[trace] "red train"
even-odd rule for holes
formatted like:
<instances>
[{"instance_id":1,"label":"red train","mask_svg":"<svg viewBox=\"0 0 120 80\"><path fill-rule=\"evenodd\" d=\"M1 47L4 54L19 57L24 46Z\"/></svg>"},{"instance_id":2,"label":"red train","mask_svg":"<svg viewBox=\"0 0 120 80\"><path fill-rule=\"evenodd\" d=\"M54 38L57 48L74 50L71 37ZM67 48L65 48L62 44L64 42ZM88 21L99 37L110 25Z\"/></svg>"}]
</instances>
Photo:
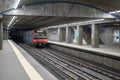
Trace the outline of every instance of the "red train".
<instances>
[{"instance_id":1,"label":"red train","mask_svg":"<svg viewBox=\"0 0 120 80\"><path fill-rule=\"evenodd\" d=\"M42 47L42 46L47 44L48 40L47 31L43 30L45 31L34 30L30 30L32 31L23 31L22 34L23 40L25 43L32 44L36 45L38 47Z\"/></svg>"}]
</instances>

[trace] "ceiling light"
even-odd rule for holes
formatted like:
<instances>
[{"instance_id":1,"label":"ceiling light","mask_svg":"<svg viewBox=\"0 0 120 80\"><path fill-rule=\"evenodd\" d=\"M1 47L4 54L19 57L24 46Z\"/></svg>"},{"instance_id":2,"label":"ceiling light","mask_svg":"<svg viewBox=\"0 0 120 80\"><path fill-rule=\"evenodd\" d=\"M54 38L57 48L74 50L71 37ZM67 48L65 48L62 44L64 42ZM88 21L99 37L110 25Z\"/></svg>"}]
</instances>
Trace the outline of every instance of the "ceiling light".
<instances>
[{"instance_id":1,"label":"ceiling light","mask_svg":"<svg viewBox=\"0 0 120 80\"><path fill-rule=\"evenodd\" d=\"M8 29L9 28L11 24L12 24L15 19L17 19L16 15L15 17L14 15L13 17L8 25ZM18 0L16 3L15 8L16 10L20 2L20 0Z\"/></svg>"},{"instance_id":2,"label":"ceiling light","mask_svg":"<svg viewBox=\"0 0 120 80\"><path fill-rule=\"evenodd\" d=\"M9 28L10 26L16 18L16 16L15 17L14 15L12 19L8 25Z\"/></svg>"},{"instance_id":3,"label":"ceiling light","mask_svg":"<svg viewBox=\"0 0 120 80\"><path fill-rule=\"evenodd\" d=\"M120 10L115 10L117 11L113 11L109 12L109 14L113 14L120 13Z\"/></svg>"},{"instance_id":4,"label":"ceiling light","mask_svg":"<svg viewBox=\"0 0 120 80\"><path fill-rule=\"evenodd\" d=\"M18 0L16 3L15 9L17 9L18 6L20 2L20 0Z\"/></svg>"},{"instance_id":5,"label":"ceiling light","mask_svg":"<svg viewBox=\"0 0 120 80\"><path fill-rule=\"evenodd\" d=\"M17 23L19 20L16 20Z\"/></svg>"}]
</instances>

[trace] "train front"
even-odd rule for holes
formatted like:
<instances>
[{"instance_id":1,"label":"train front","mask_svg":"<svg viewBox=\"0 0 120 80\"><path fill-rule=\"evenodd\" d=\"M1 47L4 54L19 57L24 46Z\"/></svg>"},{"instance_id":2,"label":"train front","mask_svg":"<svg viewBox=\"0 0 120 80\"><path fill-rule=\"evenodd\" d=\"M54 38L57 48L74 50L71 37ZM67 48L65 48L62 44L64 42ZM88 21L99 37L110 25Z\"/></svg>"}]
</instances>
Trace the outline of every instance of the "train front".
<instances>
[{"instance_id":1,"label":"train front","mask_svg":"<svg viewBox=\"0 0 120 80\"><path fill-rule=\"evenodd\" d=\"M33 44L36 44L36 46L41 47L44 45L46 45L48 41L47 32L48 31L40 31L34 30L33 33Z\"/></svg>"}]
</instances>

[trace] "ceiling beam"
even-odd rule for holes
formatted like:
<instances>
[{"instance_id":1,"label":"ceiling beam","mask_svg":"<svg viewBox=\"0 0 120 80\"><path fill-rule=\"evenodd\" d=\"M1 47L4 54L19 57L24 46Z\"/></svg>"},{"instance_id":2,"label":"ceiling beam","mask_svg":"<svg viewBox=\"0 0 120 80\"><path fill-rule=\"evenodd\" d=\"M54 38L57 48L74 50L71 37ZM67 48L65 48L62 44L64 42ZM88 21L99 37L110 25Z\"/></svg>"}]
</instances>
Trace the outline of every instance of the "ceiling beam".
<instances>
[{"instance_id":1,"label":"ceiling beam","mask_svg":"<svg viewBox=\"0 0 120 80\"><path fill-rule=\"evenodd\" d=\"M39 22L49 19L53 18L51 17L52 18L48 17L42 17L38 18L34 20L27 24L28 25L33 25Z\"/></svg>"},{"instance_id":2,"label":"ceiling beam","mask_svg":"<svg viewBox=\"0 0 120 80\"><path fill-rule=\"evenodd\" d=\"M55 26L50 26L45 28L41 28L44 29L55 28L62 27L60 28L64 27L69 26L67 27L73 26L82 25L82 26L94 24L107 24L120 22L120 21L112 20L102 20L100 21L92 21L94 22L89 21L79 22L64 24Z\"/></svg>"},{"instance_id":3,"label":"ceiling beam","mask_svg":"<svg viewBox=\"0 0 120 80\"><path fill-rule=\"evenodd\" d=\"M50 16L57 17L55 16L60 17L74 17L89 18L115 18L109 14L106 13L99 10L84 6L76 5L67 4L63 3L65 4L53 4L41 5L26 7L19 9L13 10L6 13L4 13L4 15L8 15L21 16Z\"/></svg>"}]
</instances>

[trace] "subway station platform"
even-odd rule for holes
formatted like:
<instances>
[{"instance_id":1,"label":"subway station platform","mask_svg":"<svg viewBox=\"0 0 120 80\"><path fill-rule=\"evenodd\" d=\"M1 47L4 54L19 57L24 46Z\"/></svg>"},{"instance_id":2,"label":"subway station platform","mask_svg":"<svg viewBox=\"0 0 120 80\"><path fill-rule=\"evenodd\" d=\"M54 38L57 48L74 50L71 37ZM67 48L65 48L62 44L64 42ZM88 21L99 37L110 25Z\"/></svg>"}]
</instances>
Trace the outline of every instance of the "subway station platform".
<instances>
[{"instance_id":1,"label":"subway station platform","mask_svg":"<svg viewBox=\"0 0 120 80\"><path fill-rule=\"evenodd\" d=\"M94 48L90 46L92 45L79 45L71 43L60 42L50 41L49 42L49 43L63 46L72 48L77 49L88 51L90 52L94 52L98 54L108 56L114 57L117 58L115 57L120 58L120 46L118 45L99 45L99 48Z\"/></svg>"},{"instance_id":2,"label":"subway station platform","mask_svg":"<svg viewBox=\"0 0 120 80\"><path fill-rule=\"evenodd\" d=\"M4 40L3 43L3 50L0 50L0 80L57 80L57 78L55 77L42 66L35 60L25 51L16 44L10 40Z\"/></svg>"}]
</instances>

